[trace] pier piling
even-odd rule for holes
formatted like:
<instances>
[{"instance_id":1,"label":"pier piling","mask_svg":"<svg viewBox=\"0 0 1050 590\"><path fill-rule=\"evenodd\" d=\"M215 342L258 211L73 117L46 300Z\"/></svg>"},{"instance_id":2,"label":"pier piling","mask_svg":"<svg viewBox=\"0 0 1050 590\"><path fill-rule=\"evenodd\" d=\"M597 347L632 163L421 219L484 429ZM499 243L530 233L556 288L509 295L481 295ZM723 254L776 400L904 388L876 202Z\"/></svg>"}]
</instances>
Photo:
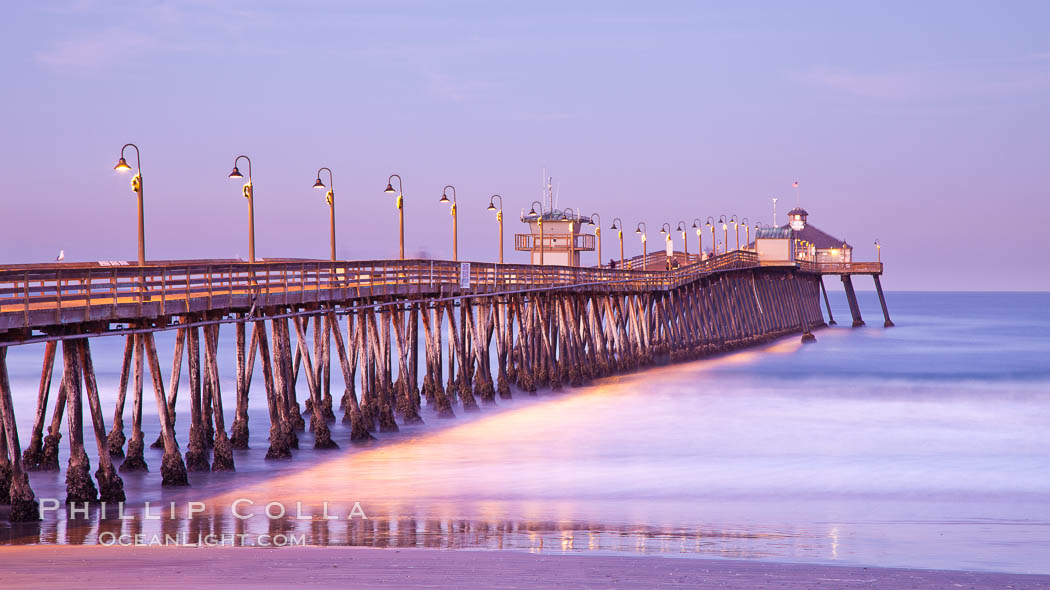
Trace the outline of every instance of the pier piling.
<instances>
[{"instance_id":1,"label":"pier piling","mask_svg":"<svg viewBox=\"0 0 1050 590\"><path fill-rule=\"evenodd\" d=\"M884 318L884 327L893 327L894 323L890 320L888 309L881 284L880 277L877 275L873 275L874 282L880 302Z\"/></svg>"},{"instance_id":2,"label":"pier piling","mask_svg":"<svg viewBox=\"0 0 1050 590\"><path fill-rule=\"evenodd\" d=\"M851 275L843 274L841 277L853 320L852 325L854 328L866 325L862 318L860 308L856 296L855 290L852 282Z\"/></svg>"}]
</instances>

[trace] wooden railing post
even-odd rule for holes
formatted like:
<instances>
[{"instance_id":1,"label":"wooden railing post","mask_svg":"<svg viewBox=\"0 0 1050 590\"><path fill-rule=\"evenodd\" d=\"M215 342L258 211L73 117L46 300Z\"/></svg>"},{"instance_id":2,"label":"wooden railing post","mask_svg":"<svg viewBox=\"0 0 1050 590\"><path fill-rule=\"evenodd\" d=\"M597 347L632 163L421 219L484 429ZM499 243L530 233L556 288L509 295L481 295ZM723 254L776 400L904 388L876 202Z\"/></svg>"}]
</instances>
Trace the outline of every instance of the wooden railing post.
<instances>
[{"instance_id":1,"label":"wooden railing post","mask_svg":"<svg viewBox=\"0 0 1050 590\"><path fill-rule=\"evenodd\" d=\"M85 321L90 321L91 301L91 270L87 269L85 278L83 279L85 287L85 315L84 317Z\"/></svg>"},{"instance_id":2,"label":"wooden railing post","mask_svg":"<svg viewBox=\"0 0 1050 590\"><path fill-rule=\"evenodd\" d=\"M30 324L29 323L29 274L27 270L24 274L23 290L24 296L24 327L28 329Z\"/></svg>"},{"instance_id":3,"label":"wooden railing post","mask_svg":"<svg viewBox=\"0 0 1050 590\"><path fill-rule=\"evenodd\" d=\"M62 295L61 290L62 292L62 272L60 269L56 274L56 301L57 305L56 314L56 318L59 323L61 323Z\"/></svg>"}]
</instances>

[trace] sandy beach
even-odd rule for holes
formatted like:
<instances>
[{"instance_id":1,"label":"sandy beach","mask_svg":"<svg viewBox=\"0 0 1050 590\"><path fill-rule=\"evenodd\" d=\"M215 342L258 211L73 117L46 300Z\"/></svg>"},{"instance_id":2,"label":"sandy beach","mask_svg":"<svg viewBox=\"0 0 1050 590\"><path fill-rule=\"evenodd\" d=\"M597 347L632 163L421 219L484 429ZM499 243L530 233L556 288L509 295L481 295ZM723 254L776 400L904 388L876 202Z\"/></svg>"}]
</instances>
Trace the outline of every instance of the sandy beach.
<instances>
[{"instance_id":1,"label":"sandy beach","mask_svg":"<svg viewBox=\"0 0 1050 590\"><path fill-rule=\"evenodd\" d=\"M252 588L256 590L271 588L474 588L531 589L556 587L562 590L606 588L834 589L879 588L1050 589L1050 576L1016 574L770 563L753 561L603 556L539 555L517 552L495 552L412 549L326 548L304 547L275 549L235 548L189 549L185 548L32 546L0 548L0 575L5 587L29 590L66 587L75 579L77 588Z\"/></svg>"}]
</instances>

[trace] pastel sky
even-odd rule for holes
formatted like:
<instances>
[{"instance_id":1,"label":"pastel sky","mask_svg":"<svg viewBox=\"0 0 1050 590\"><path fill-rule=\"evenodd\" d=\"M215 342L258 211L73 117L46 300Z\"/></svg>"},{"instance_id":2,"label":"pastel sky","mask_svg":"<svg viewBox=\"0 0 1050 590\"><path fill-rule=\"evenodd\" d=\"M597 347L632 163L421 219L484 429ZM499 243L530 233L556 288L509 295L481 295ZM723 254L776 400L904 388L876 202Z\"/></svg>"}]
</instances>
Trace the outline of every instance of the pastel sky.
<instances>
[{"instance_id":1,"label":"pastel sky","mask_svg":"<svg viewBox=\"0 0 1050 590\"><path fill-rule=\"evenodd\" d=\"M310 189L320 165L335 170L340 258L365 259L397 256L397 219L393 199L382 192L392 171L404 177L408 253L451 257L451 224L447 206L437 203L444 184L459 189L461 259L490 261L496 258L496 221L485 208L493 192L505 198L508 262L527 259L511 249L520 211L540 196L542 168L553 174L561 206L599 212L606 228L617 215L631 227L644 219L653 238L662 223L729 214L770 223L772 196L780 197L779 216L794 204L793 179L813 224L856 245L855 259L874 259L873 240L882 241L887 289L1050 289L1044 226L1050 210L1050 2L588 2L104 1L7 2L0 25L3 140L0 144L0 263L50 261L63 248L68 260L135 259L135 208L127 177L112 171L122 143L135 141L142 149L149 259L246 257L246 205L237 182L226 178L236 154L252 156L256 201L257 247L259 257L327 257L327 209L321 192ZM605 259L616 250L615 232L604 232ZM634 232L626 234L628 255L641 251Z\"/></svg>"}]
</instances>

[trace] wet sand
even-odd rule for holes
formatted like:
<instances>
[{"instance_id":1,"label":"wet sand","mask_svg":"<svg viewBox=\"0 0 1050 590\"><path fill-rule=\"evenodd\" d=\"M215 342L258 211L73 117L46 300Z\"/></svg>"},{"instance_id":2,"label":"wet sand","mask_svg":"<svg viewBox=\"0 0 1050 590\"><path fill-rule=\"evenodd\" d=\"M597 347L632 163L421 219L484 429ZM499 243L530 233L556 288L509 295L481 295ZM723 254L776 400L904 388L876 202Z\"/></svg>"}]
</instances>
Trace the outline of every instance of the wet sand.
<instances>
[{"instance_id":1,"label":"wet sand","mask_svg":"<svg viewBox=\"0 0 1050 590\"><path fill-rule=\"evenodd\" d=\"M31 590L75 586L82 589L143 588L287 588L472 588L531 589L556 587L560 590L612 588L827 589L881 588L1050 589L1050 576L997 573L828 566L747 561L640 557L549 555L491 551L486 552L413 549L326 548L304 547L273 549L244 548L84 547L33 546L0 548L0 577L4 587Z\"/></svg>"}]
</instances>

